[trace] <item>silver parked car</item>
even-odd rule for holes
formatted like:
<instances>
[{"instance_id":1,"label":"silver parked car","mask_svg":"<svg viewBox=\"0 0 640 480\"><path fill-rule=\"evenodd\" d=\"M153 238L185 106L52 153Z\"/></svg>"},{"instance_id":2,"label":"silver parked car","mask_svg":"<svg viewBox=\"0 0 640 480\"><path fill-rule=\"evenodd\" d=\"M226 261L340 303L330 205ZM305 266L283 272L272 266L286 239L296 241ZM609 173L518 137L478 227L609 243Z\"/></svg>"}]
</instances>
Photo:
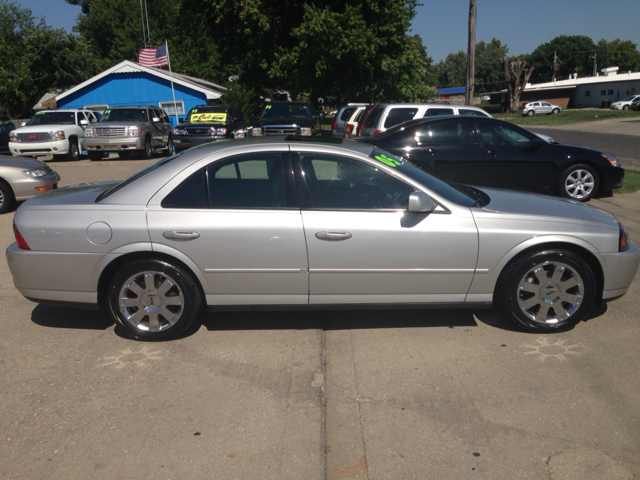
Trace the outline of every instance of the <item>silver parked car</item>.
<instances>
[{"instance_id":1,"label":"silver parked car","mask_svg":"<svg viewBox=\"0 0 640 480\"><path fill-rule=\"evenodd\" d=\"M41 161L33 159L7 156L0 156L0 215L12 209L15 203L29 199L45 191L57 188L57 184L60 180L59 174L54 171L45 163Z\"/></svg>"},{"instance_id":2,"label":"silver parked car","mask_svg":"<svg viewBox=\"0 0 640 480\"><path fill-rule=\"evenodd\" d=\"M157 162L124 181L75 185L39 196L20 206L14 218L16 242L7 248L7 260L16 287L25 297L38 302L62 302L93 307L104 305L120 328L139 339L165 339L178 335L190 326L201 308L276 306L316 308L331 305L419 305L488 307L496 303L518 325L536 332L553 332L570 328L585 317L593 305L624 295L633 279L640 263L640 251L619 222L606 212L569 200L491 189L449 185L404 160L364 143L327 138L307 138L290 136L223 141L200 146Z\"/></svg>"},{"instance_id":3,"label":"silver parked car","mask_svg":"<svg viewBox=\"0 0 640 480\"><path fill-rule=\"evenodd\" d=\"M518 109L519 113L523 116L533 116L539 114L557 114L562 111L562 107L558 105L550 104L549 102L541 101L537 101L535 102L530 102L521 104Z\"/></svg>"}]
</instances>

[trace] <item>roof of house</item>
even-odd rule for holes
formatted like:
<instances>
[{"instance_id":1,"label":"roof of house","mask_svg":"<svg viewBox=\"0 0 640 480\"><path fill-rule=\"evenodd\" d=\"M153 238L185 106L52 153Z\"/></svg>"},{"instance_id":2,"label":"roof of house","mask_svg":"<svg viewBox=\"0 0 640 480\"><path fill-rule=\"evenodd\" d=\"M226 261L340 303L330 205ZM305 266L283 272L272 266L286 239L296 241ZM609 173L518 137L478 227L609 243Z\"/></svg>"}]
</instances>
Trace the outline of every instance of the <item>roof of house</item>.
<instances>
[{"instance_id":1,"label":"roof of house","mask_svg":"<svg viewBox=\"0 0 640 480\"><path fill-rule=\"evenodd\" d=\"M603 75L599 75L595 76L578 78L572 78L536 84L527 84L524 91L545 90L563 88L575 88L581 85L599 84L604 83L628 81L636 81L640 80L640 72L633 72L617 73L618 67L602 68Z\"/></svg>"},{"instance_id":2,"label":"roof of house","mask_svg":"<svg viewBox=\"0 0 640 480\"><path fill-rule=\"evenodd\" d=\"M142 66L137 63L125 60L80 84L73 87L56 96L56 100L60 100L71 94L76 92L111 74L132 73L147 73L161 78L183 86L200 92L204 94L208 100L213 99L218 99L226 88L208 81L176 73L167 71L160 68Z\"/></svg>"}]
</instances>

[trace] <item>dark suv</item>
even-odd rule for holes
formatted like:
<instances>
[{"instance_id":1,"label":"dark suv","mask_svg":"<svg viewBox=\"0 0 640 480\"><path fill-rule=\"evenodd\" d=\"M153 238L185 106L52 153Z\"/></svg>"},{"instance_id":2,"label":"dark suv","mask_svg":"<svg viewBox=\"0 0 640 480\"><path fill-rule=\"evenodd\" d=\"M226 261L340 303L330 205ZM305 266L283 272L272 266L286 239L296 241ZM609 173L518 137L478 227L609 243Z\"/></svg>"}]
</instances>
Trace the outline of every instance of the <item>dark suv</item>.
<instances>
[{"instance_id":1,"label":"dark suv","mask_svg":"<svg viewBox=\"0 0 640 480\"><path fill-rule=\"evenodd\" d=\"M318 114L312 104L308 102L274 102L265 105L260 115L254 118L251 136L291 135L308 136L320 135L321 125L321 120L325 113Z\"/></svg>"},{"instance_id":2,"label":"dark suv","mask_svg":"<svg viewBox=\"0 0 640 480\"><path fill-rule=\"evenodd\" d=\"M194 146L218 140L242 137L246 136L246 125L239 107L228 105L198 105L189 111L186 119L180 118L180 124L173 129L173 141L176 152L190 148Z\"/></svg>"}]
</instances>

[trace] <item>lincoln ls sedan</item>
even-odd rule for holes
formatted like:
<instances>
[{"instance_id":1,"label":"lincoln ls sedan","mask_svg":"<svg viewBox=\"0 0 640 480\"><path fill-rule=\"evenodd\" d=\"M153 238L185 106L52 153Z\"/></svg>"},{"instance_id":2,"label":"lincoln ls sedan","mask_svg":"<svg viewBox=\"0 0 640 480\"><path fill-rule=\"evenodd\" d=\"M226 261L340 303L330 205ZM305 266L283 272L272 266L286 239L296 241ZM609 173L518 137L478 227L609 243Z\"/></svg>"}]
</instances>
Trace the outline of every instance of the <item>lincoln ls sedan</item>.
<instances>
[{"instance_id":1,"label":"lincoln ls sedan","mask_svg":"<svg viewBox=\"0 0 640 480\"><path fill-rule=\"evenodd\" d=\"M639 267L640 251L618 220L607 213L579 202L538 195L444 183L406 160L364 143L343 140L293 136L222 141L196 147L159 161L124 181L84 184L57 189L26 201L13 217L16 242L5 251L15 286L26 298L39 302L106 308L120 329L135 339L160 340L178 336L190 326L201 308L310 308L383 305L500 307L509 318L524 329L544 333L569 329L586 317L593 305L615 299L626 293Z\"/></svg>"}]
</instances>

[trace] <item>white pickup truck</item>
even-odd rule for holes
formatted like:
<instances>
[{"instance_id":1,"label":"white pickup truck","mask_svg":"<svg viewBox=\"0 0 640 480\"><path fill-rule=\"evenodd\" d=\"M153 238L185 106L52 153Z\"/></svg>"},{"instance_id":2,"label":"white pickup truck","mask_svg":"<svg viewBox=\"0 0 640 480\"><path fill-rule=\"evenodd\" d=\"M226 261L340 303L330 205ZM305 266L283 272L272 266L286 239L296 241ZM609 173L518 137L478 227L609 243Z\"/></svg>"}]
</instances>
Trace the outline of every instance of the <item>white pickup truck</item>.
<instances>
[{"instance_id":1,"label":"white pickup truck","mask_svg":"<svg viewBox=\"0 0 640 480\"><path fill-rule=\"evenodd\" d=\"M36 112L28 123L23 123L22 127L10 132L9 149L13 156L26 157L34 157L52 155L57 159L77 160L82 152L82 143L85 127L98 121L100 117L99 113L91 110L79 109L70 109L66 110L51 110Z\"/></svg>"}]
</instances>

